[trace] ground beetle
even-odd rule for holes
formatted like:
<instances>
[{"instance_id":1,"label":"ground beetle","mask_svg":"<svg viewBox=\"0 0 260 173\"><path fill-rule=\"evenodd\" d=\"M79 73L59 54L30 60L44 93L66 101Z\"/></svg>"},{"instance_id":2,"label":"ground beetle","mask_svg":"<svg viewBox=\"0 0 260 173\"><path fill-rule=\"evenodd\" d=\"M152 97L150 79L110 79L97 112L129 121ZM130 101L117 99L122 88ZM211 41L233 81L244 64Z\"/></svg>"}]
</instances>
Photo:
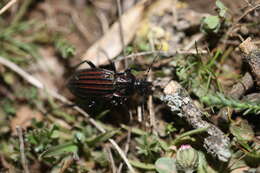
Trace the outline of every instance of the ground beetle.
<instances>
[{"instance_id":1,"label":"ground beetle","mask_svg":"<svg viewBox=\"0 0 260 173\"><path fill-rule=\"evenodd\" d=\"M134 93L138 93L143 96L148 94L151 90L151 82L148 82L146 78L142 79L138 79L131 73L131 69L128 69L123 72L116 72L116 69L114 63L112 63L112 70L105 69L96 67L92 62L88 61L82 61L77 67L86 62L91 68L78 70L72 76L68 82L68 87L72 94L82 99L103 99L106 101L110 102L114 105L124 104L128 97L134 94Z\"/></svg>"}]
</instances>

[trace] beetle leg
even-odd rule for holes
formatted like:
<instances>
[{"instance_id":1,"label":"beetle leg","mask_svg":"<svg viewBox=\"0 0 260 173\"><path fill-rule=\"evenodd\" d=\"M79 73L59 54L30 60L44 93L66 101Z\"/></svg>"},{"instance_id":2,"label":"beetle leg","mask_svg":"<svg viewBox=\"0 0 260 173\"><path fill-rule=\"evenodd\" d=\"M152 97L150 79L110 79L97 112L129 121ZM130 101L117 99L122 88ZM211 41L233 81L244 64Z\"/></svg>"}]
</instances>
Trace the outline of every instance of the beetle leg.
<instances>
[{"instance_id":1,"label":"beetle leg","mask_svg":"<svg viewBox=\"0 0 260 173\"><path fill-rule=\"evenodd\" d=\"M116 69L114 61L110 59L107 53L106 52L102 52L105 53L107 60L108 60L112 71L116 73ZM103 49L103 51L104 51L104 50Z\"/></svg>"},{"instance_id":2,"label":"beetle leg","mask_svg":"<svg viewBox=\"0 0 260 173\"><path fill-rule=\"evenodd\" d=\"M127 73L131 73L132 69L133 68L128 68L124 71Z\"/></svg>"},{"instance_id":3,"label":"beetle leg","mask_svg":"<svg viewBox=\"0 0 260 173\"><path fill-rule=\"evenodd\" d=\"M85 60L86 63L92 68L98 68L90 61Z\"/></svg>"},{"instance_id":4,"label":"beetle leg","mask_svg":"<svg viewBox=\"0 0 260 173\"><path fill-rule=\"evenodd\" d=\"M112 100L112 104L115 106L117 106L119 102L117 101L119 100Z\"/></svg>"},{"instance_id":5,"label":"beetle leg","mask_svg":"<svg viewBox=\"0 0 260 173\"><path fill-rule=\"evenodd\" d=\"M131 68L127 68L124 72L118 72L115 74L122 75L131 73L132 69Z\"/></svg>"},{"instance_id":6,"label":"beetle leg","mask_svg":"<svg viewBox=\"0 0 260 173\"><path fill-rule=\"evenodd\" d=\"M118 95L113 94L109 94L104 97L109 100L112 104L112 105L117 106L120 102L121 104L120 100L120 96Z\"/></svg>"},{"instance_id":7,"label":"beetle leg","mask_svg":"<svg viewBox=\"0 0 260 173\"><path fill-rule=\"evenodd\" d=\"M107 57L108 61L109 61L110 69L111 70L116 73L116 67L114 61L111 60L111 59Z\"/></svg>"},{"instance_id":8,"label":"beetle leg","mask_svg":"<svg viewBox=\"0 0 260 173\"><path fill-rule=\"evenodd\" d=\"M113 94L113 101L116 102L116 106L118 104L124 104L124 103L127 99L128 98L124 96L120 93L117 92Z\"/></svg>"},{"instance_id":9,"label":"beetle leg","mask_svg":"<svg viewBox=\"0 0 260 173\"><path fill-rule=\"evenodd\" d=\"M116 74L116 67L114 62L110 60L111 68L111 70L115 72Z\"/></svg>"},{"instance_id":10,"label":"beetle leg","mask_svg":"<svg viewBox=\"0 0 260 173\"><path fill-rule=\"evenodd\" d=\"M74 67L76 69L81 65L85 63L86 63L92 68L97 68L91 61L85 60L83 61Z\"/></svg>"},{"instance_id":11,"label":"beetle leg","mask_svg":"<svg viewBox=\"0 0 260 173\"><path fill-rule=\"evenodd\" d=\"M97 103L93 100L91 100L88 106L90 108L92 107Z\"/></svg>"}]
</instances>

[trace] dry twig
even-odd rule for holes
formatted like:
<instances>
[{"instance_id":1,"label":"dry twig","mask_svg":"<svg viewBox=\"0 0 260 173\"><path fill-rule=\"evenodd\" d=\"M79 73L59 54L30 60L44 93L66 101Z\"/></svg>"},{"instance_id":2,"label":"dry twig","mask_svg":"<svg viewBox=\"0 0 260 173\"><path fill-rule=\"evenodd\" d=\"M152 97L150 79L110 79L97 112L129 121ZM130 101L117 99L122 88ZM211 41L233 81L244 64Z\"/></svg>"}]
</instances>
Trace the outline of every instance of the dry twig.
<instances>
[{"instance_id":1,"label":"dry twig","mask_svg":"<svg viewBox=\"0 0 260 173\"><path fill-rule=\"evenodd\" d=\"M19 138L20 146L21 160L23 168L25 173L29 173L29 170L25 154L24 144L23 135L21 127L17 126L16 128L17 132Z\"/></svg>"},{"instance_id":2,"label":"dry twig","mask_svg":"<svg viewBox=\"0 0 260 173\"><path fill-rule=\"evenodd\" d=\"M109 147L107 148L106 149L109 156L109 161L110 159L111 165L112 173L116 173L116 168L112 153L110 148Z\"/></svg>"},{"instance_id":3,"label":"dry twig","mask_svg":"<svg viewBox=\"0 0 260 173\"><path fill-rule=\"evenodd\" d=\"M189 50L190 49L197 43L202 39L204 38L205 34L204 33L200 33L196 35L192 38L192 39L189 44L187 44L184 48L184 50Z\"/></svg>"},{"instance_id":4,"label":"dry twig","mask_svg":"<svg viewBox=\"0 0 260 173\"><path fill-rule=\"evenodd\" d=\"M251 12L257 9L258 8L260 8L260 4L256 4L255 6L249 9L239 17L236 21L237 22L233 24L236 24L247 15Z\"/></svg>"},{"instance_id":5,"label":"dry twig","mask_svg":"<svg viewBox=\"0 0 260 173\"><path fill-rule=\"evenodd\" d=\"M255 6L249 9L245 12L239 17L238 17L229 29L228 28L227 34L226 32L227 37L224 42L225 42L227 41L229 36L237 26L240 21L241 20L251 12L255 10L260 7L260 4L256 4Z\"/></svg>"}]
</instances>

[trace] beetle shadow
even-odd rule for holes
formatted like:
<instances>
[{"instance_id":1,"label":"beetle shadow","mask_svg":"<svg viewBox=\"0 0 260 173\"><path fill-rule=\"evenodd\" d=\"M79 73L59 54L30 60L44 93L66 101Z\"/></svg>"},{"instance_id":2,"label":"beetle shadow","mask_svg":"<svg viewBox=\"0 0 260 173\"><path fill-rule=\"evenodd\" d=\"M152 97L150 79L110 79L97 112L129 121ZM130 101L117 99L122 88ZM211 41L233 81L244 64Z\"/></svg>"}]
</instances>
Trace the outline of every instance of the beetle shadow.
<instances>
[{"instance_id":1,"label":"beetle shadow","mask_svg":"<svg viewBox=\"0 0 260 173\"><path fill-rule=\"evenodd\" d=\"M83 99L85 100L80 99L76 99L75 102L77 106L78 106L85 111L93 118L98 120L104 123L106 123L118 126L123 123L124 124L128 124L130 121L130 117L129 110L127 106L123 104L121 105L113 105L110 100L110 102L100 98L98 99Z\"/></svg>"}]
</instances>

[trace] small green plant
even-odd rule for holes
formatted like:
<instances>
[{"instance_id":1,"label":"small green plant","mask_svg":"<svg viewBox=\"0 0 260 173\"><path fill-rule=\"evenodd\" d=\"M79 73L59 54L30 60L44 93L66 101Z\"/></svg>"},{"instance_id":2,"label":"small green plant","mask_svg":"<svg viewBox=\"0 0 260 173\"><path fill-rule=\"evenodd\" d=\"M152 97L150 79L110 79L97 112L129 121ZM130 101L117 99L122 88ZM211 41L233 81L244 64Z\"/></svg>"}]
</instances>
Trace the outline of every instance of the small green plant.
<instances>
[{"instance_id":1,"label":"small green plant","mask_svg":"<svg viewBox=\"0 0 260 173\"><path fill-rule=\"evenodd\" d=\"M43 152L44 151L48 148L52 146L52 145L56 145L58 141L57 142L58 127L56 126L54 126L50 128L40 128L30 131L26 134L26 138L25 138L27 143L31 145L34 152L39 153Z\"/></svg>"},{"instance_id":2,"label":"small green plant","mask_svg":"<svg viewBox=\"0 0 260 173\"><path fill-rule=\"evenodd\" d=\"M176 74L181 82L181 84L189 91L191 91L199 98L205 95L211 90L215 91L216 90L221 88L218 83L217 78L215 71L217 69L216 65L217 61L221 56L221 52L219 49L212 58L210 55L208 59L203 60L201 55L191 55L185 58L185 62L182 58L177 59L176 68Z\"/></svg>"},{"instance_id":3,"label":"small green plant","mask_svg":"<svg viewBox=\"0 0 260 173\"><path fill-rule=\"evenodd\" d=\"M214 34L218 33L222 25L225 21L226 16L227 12L227 7L219 0L217 0L216 2L217 12L218 10L218 15L210 15L206 17L202 18L201 25L201 31L207 33L214 33Z\"/></svg>"},{"instance_id":4,"label":"small green plant","mask_svg":"<svg viewBox=\"0 0 260 173\"><path fill-rule=\"evenodd\" d=\"M157 157L160 153L162 151L162 147L161 147L159 142L157 138L153 136L144 135L140 137L135 139L137 143L137 154L142 155L145 159L146 161L150 162L157 158Z\"/></svg>"},{"instance_id":5,"label":"small green plant","mask_svg":"<svg viewBox=\"0 0 260 173\"><path fill-rule=\"evenodd\" d=\"M68 41L61 37L57 37L54 41L54 44L57 51L61 56L61 57L65 59L71 57L75 55L76 51L75 47L68 42Z\"/></svg>"},{"instance_id":6,"label":"small green plant","mask_svg":"<svg viewBox=\"0 0 260 173\"><path fill-rule=\"evenodd\" d=\"M92 154L91 154L93 158L101 167L105 167L109 166L110 162L109 161L109 157L107 152L103 149L103 152L92 152Z\"/></svg>"},{"instance_id":7,"label":"small green plant","mask_svg":"<svg viewBox=\"0 0 260 173\"><path fill-rule=\"evenodd\" d=\"M250 114L248 113L260 114L260 104L255 102L240 101L235 99L229 98L220 93L216 93L218 94L208 94L201 98L202 102L203 102L208 105L217 107L219 108L227 106L239 111L243 111L243 115Z\"/></svg>"}]
</instances>

